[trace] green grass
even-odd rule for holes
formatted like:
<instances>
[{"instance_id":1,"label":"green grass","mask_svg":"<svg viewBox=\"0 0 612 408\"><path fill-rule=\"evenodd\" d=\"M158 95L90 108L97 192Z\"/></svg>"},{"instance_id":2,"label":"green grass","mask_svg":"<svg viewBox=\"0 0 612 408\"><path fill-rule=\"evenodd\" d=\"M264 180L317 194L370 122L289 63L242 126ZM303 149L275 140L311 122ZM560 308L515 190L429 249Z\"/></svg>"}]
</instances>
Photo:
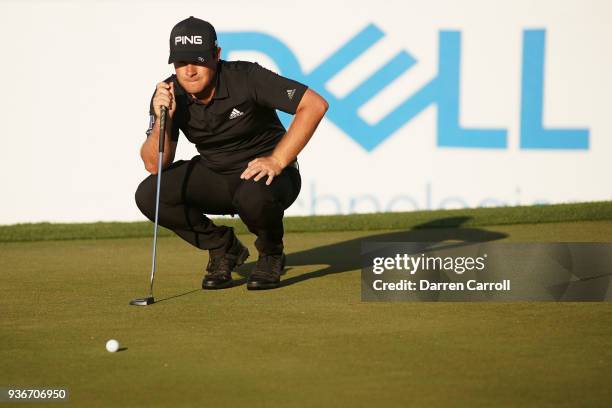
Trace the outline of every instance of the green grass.
<instances>
[{"instance_id":1,"label":"green grass","mask_svg":"<svg viewBox=\"0 0 612 408\"><path fill-rule=\"evenodd\" d=\"M285 232L357 231L386 230L394 230L410 228L473 227L520 224L606 220L612 220L612 201L586 203L470 209L364 214L321 216L289 217L285 218ZM0 226L0 242L59 240L86 239L103 239L149 237L152 233L152 223L148 221L140 222L55 223L31 223ZM247 233L244 225L237 217L233 219L217 219L216 223L234 227L238 233ZM160 227L159 236L172 236L173 232Z\"/></svg>"},{"instance_id":2,"label":"green grass","mask_svg":"<svg viewBox=\"0 0 612 408\"><path fill-rule=\"evenodd\" d=\"M1 243L0 248L1 291L0 386L69 388L71 406L102 407L241 407L288 407L525 406L538 407L611 406L612 354L612 304L606 303L362 303L360 299L359 246L361 238L427 240L469 240L476 237L506 241L609 241L612 236L612 220L578 222L576 213L571 222L412 229L389 231L389 223L383 229L368 231L333 231L287 234L288 270L283 280L292 283L274 291L250 292L242 285L223 291L198 290L207 255L176 237L160 238L156 295L160 302L144 309L127 305L130 298L145 295L150 264L151 238L145 238ZM117 338L127 350L112 355L103 346L109 338ZM254 254L253 235L240 236ZM246 276L252 265L252 259L234 277ZM483 220L477 212L459 212L472 215L471 220ZM424 216L416 225L437 219Z\"/></svg>"}]
</instances>

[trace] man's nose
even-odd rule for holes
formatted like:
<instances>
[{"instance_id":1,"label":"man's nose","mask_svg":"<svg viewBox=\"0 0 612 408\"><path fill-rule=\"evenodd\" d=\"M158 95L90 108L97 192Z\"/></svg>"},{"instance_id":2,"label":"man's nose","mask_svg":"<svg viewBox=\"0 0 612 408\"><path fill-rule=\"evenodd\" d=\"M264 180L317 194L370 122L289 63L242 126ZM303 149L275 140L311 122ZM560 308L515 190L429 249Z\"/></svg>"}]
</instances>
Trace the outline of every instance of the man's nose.
<instances>
[{"instance_id":1,"label":"man's nose","mask_svg":"<svg viewBox=\"0 0 612 408\"><path fill-rule=\"evenodd\" d=\"M192 76L196 74L197 73L196 68L197 67L193 64L187 64L186 67L186 71L187 75Z\"/></svg>"}]
</instances>

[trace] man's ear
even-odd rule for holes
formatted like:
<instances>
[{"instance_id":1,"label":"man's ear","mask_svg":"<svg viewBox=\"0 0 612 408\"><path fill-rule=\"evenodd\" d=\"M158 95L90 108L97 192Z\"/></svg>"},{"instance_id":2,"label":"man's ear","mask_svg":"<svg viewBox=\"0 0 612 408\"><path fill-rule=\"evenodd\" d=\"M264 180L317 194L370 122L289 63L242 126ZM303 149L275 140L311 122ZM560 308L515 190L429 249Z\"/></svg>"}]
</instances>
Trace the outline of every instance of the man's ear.
<instances>
[{"instance_id":1,"label":"man's ear","mask_svg":"<svg viewBox=\"0 0 612 408\"><path fill-rule=\"evenodd\" d=\"M216 60L219 61L221 54L221 48L219 47L217 47L216 56Z\"/></svg>"}]
</instances>

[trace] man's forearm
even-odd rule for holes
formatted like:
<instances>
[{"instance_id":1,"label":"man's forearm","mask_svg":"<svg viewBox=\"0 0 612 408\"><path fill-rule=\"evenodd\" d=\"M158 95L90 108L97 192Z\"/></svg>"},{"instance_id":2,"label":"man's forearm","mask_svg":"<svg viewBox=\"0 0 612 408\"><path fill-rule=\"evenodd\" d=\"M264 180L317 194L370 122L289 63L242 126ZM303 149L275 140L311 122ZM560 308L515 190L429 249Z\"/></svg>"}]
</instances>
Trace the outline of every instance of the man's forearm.
<instances>
[{"instance_id":1,"label":"man's forearm","mask_svg":"<svg viewBox=\"0 0 612 408\"><path fill-rule=\"evenodd\" d=\"M272 156L278 161L282 168L286 167L290 163L295 159L311 138L324 115L328 107L326 103L307 106L297 111L291 124L287 132L283 137L274 150Z\"/></svg>"},{"instance_id":2,"label":"man's forearm","mask_svg":"<svg viewBox=\"0 0 612 408\"><path fill-rule=\"evenodd\" d=\"M153 174L156 174L158 170L159 146L159 139L160 131L157 119L148 138L143 144L140 151L141 158L147 171ZM173 161L174 155L174 151L170 137L170 129L172 129L172 121L169 117L166 122L166 132L164 143L164 151L162 167L165 169Z\"/></svg>"}]
</instances>

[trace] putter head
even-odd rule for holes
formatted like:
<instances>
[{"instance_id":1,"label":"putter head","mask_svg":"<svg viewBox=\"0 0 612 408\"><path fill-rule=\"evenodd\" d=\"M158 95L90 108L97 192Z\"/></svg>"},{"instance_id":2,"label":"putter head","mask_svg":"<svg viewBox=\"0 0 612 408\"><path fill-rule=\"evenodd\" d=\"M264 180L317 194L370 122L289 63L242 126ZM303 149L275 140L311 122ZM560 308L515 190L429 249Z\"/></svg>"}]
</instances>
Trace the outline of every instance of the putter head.
<instances>
[{"instance_id":1,"label":"putter head","mask_svg":"<svg viewBox=\"0 0 612 408\"><path fill-rule=\"evenodd\" d=\"M147 296L149 297L133 299L134 300L130 301L130 305L142 306L146 306L154 303L154 297L152 296Z\"/></svg>"}]
</instances>

